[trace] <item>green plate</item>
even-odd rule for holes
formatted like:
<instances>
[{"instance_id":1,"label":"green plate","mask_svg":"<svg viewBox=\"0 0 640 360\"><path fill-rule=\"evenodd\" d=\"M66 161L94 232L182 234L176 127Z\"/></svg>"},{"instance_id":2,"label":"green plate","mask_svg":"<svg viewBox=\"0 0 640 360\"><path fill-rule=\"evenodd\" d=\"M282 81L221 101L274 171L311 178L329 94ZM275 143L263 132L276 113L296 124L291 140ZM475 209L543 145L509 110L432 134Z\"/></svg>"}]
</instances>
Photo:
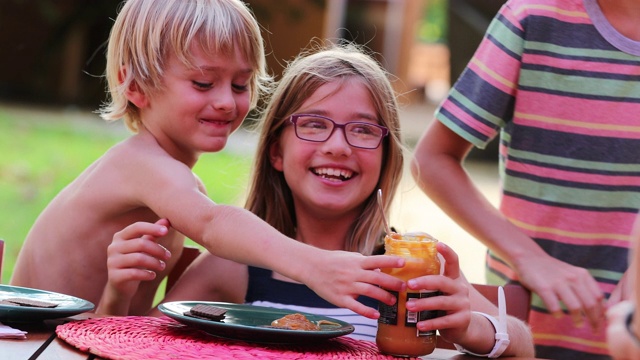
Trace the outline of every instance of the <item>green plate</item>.
<instances>
[{"instance_id":1,"label":"green plate","mask_svg":"<svg viewBox=\"0 0 640 360\"><path fill-rule=\"evenodd\" d=\"M170 302L158 305L158 309L166 315L184 324L195 327L215 336L226 338L251 342L284 344L289 343L301 343L324 340L352 333L355 329L351 324L332 318L294 311L249 305L215 302L189 301L191 302ZM315 322L322 320L327 320L340 325L321 325L321 329L317 331L291 330L270 327L272 321L292 313L300 313L306 316L310 321ZM226 310L224 319L220 321L207 320L184 315L188 311L194 306L200 304L212 305Z\"/></svg>"},{"instance_id":2,"label":"green plate","mask_svg":"<svg viewBox=\"0 0 640 360\"><path fill-rule=\"evenodd\" d=\"M95 305L88 301L75 297L58 293L35 289L8 285L0 285L0 300L11 298L24 298L55 303L59 305L53 308L41 308L35 307L6 305L0 304L0 321L5 322L36 322L48 319L52 319L66 317L93 310Z\"/></svg>"}]
</instances>

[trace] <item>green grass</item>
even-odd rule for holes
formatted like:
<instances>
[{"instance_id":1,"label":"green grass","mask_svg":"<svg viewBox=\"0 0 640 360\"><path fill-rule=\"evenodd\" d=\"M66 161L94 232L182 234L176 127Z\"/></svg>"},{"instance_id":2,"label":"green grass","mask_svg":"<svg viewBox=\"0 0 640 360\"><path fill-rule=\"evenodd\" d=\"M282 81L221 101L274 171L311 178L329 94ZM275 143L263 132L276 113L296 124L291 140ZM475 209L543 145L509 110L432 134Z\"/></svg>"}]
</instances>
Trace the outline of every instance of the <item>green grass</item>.
<instances>
[{"instance_id":1,"label":"green grass","mask_svg":"<svg viewBox=\"0 0 640 360\"><path fill-rule=\"evenodd\" d=\"M9 106L0 104L0 238L5 239L5 252L2 270L2 283L8 283L21 245L35 219L57 193L110 147L130 135L121 122L107 124L89 111L66 111L58 109L29 109ZM241 205L251 165L251 156L246 154L234 154L227 151L203 155L193 171L204 181L212 199L219 203Z\"/></svg>"}]
</instances>

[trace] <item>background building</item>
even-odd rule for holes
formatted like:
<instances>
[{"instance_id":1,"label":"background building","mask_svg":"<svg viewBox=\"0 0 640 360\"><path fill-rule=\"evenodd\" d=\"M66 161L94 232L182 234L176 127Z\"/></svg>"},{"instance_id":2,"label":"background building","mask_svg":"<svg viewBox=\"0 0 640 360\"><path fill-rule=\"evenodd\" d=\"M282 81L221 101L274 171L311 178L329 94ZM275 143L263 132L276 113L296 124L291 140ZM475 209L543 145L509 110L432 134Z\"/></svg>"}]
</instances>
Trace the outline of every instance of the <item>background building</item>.
<instances>
[{"instance_id":1,"label":"background building","mask_svg":"<svg viewBox=\"0 0 640 360\"><path fill-rule=\"evenodd\" d=\"M409 102L425 100L438 101L449 85L451 75L455 78L474 50L491 18L503 1L490 0L245 0L253 10L263 29L270 71L278 77L287 62L307 46L313 38L348 39L365 45L377 54L378 59L397 80L393 82L399 93L407 95L400 99ZM121 0L1 0L0 5L0 45L3 55L0 59L0 101L14 101L96 108L105 98L105 84L103 80L105 44Z\"/></svg>"}]
</instances>

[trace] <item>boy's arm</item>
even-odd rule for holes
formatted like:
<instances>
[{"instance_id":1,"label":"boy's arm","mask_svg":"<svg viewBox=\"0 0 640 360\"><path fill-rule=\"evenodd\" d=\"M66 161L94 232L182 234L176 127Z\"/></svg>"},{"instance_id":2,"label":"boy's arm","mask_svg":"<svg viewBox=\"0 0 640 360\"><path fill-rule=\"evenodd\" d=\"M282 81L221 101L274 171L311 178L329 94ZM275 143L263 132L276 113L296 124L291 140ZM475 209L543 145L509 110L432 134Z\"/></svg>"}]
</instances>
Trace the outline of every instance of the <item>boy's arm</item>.
<instances>
[{"instance_id":1,"label":"boy's arm","mask_svg":"<svg viewBox=\"0 0 640 360\"><path fill-rule=\"evenodd\" d=\"M176 230L203 246L214 255L245 264L271 269L294 280L304 283L319 295L337 306L347 308L368 318L378 318L378 310L366 306L356 300L358 295L365 295L389 304L395 303L395 298L384 289L400 291L403 286L403 282L376 269L402 267L404 262L401 258L386 256L366 256L351 252L322 250L286 237L251 212L235 206L218 205L201 192L193 174L185 172L186 167L167 163L153 165L147 162L147 166L154 165L145 174L154 172L154 176L145 176L138 189L141 200L159 216L167 219Z\"/></svg>"},{"instance_id":2,"label":"boy's arm","mask_svg":"<svg viewBox=\"0 0 640 360\"><path fill-rule=\"evenodd\" d=\"M358 253L342 251L329 251L316 248L286 237L251 213L243 209L228 206L216 205L214 217L205 222L210 225L204 231L200 243L217 256L250 265L271 269L287 277L306 284L320 296L340 307L348 308L364 316L371 318L380 317L377 309L370 308L355 300L360 295L365 295L389 304L395 303L395 299L391 294L383 289L401 290L403 283L396 278L375 270L382 268L401 267L405 263L401 258L385 256L366 257Z\"/></svg>"},{"instance_id":3,"label":"boy's arm","mask_svg":"<svg viewBox=\"0 0 640 360\"><path fill-rule=\"evenodd\" d=\"M593 277L584 269L567 264L548 255L529 237L506 219L484 196L475 186L462 166L464 158L472 148L471 144L438 121L434 121L417 144L412 165L412 172L420 188L444 211L474 237L478 239L512 266L517 273L522 284L540 296L550 311L557 316L562 316L560 301L564 302L576 324L583 323L583 312L592 326L599 326L604 317L603 295Z\"/></svg>"},{"instance_id":4,"label":"boy's arm","mask_svg":"<svg viewBox=\"0 0 640 360\"><path fill-rule=\"evenodd\" d=\"M204 252L197 257L186 270L161 302L181 301L186 299L196 301L213 301L235 303L244 303L248 285L248 270L246 265L235 262L213 255L208 252ZM160 316L162 314L156 307L148 314L152 316Z\"/></svg>"}]
</instances>

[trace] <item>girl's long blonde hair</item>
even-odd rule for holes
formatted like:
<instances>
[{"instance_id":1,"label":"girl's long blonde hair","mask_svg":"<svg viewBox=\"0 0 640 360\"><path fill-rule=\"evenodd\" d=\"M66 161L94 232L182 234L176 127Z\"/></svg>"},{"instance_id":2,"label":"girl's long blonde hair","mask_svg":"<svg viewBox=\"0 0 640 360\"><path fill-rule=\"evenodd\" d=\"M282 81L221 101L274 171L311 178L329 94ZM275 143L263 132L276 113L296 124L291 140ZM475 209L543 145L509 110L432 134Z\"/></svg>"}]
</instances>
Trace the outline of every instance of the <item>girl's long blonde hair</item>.
<instances>
[{"instance_id":1,"label":"girl's long blonde hair","mask_svg":"<svg viewBox=\"0 0 640 360\"><path fill-rule=\"evenodd\" d=\"M388 209L399 184L403 168L403 151L400 138L400 129L398 107L395 94L386 73L380 65L362 49L353 44L341 44L320 48L299 56L288 65L264 112L258 147L246 207L287 236L295 238L296 222L294 206L291 191L282 173L274 169L269 158L269 147L279 138L288 118L319 88L325 84L337 81L346 81L355 77L368 88L377 112L380 124L388 128L391 133L383 141L383 160L378 186L383 191L385 208ZM382 215L377 206L375 191L367 200L362 214L353 225L343 250L360 252L369 256L381 242L383 231Z\"/></svg>"}]
</instances>

